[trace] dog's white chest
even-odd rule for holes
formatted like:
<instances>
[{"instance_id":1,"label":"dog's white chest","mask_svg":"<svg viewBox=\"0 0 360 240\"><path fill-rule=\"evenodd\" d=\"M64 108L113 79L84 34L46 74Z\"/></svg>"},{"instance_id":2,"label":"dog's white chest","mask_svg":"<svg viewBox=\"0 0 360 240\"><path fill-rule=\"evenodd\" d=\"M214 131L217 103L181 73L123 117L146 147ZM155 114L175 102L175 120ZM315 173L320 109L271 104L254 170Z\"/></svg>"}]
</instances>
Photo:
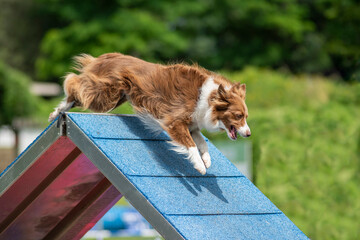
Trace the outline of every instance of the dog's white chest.
<instances>
[{"instance_id":1,"label":"dog's white chest","mask_svg":"<svg viewBox=\"0 0 360 240\"><path fill-rule=\"evenodd\" d=\"M203 85L200 90L200 96L197 105L193 114L193 121L200 129L204 128L209 131L218 131L220 128L220 124L218 120L216 123L213 122L212 117L212 113L213 109L212 108L209 104L209 99L210 95L213 91L218 89L218 85L214 83L213 77L211 77L207 79Z\"/></svg>"}]
</instances>

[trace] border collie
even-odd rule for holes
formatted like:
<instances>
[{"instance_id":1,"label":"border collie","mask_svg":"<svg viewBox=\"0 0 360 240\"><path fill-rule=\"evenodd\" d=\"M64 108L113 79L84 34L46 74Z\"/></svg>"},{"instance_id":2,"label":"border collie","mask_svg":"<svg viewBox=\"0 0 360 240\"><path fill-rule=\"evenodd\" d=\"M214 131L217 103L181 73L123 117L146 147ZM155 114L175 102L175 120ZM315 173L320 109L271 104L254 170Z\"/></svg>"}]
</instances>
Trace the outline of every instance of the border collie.
<instances>
[{"instance_id":1,"label":"border collie","mask_svg":"<svg viewBox=\"0 0 360 240\"><path fill-rule=\"evenodd\" d=\"M191 66L182 64L164 65L150 63L134 57L116 53L107 53L96 58L85 54L75 57L75 69L79 74L70 73L65 77L64 86L65 98L49 117L49 121L53 121L62 111L66 111L77 106L97 112L108 112L125 102L129 101L137 113L145 119L150 120L158 125L169 134L175 146L174 150L186 155L196 170L202 174L206 174L206 169L210 167L211 161L207 145L200 132L202 128L212 131L225 130L230 139L237 140L237 133L243 137L249 137L251 133L246 121L249 112L245 103L246 88L245 84L233 83L221 76L196 65Z\"/></svg>"}]
</instances>

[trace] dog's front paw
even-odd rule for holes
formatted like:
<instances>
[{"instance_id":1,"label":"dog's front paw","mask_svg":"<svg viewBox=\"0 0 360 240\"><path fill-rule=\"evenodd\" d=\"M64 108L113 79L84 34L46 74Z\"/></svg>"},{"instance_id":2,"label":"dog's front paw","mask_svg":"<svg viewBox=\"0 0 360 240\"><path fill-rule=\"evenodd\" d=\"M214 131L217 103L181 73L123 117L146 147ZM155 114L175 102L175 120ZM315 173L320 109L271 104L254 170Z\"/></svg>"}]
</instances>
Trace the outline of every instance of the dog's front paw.
<instances>
[{"instance_id":1,"label":"dog's front paw","mask_svg":"<svg viewBox=\"0 0 360 240\"><path fill-rule=\"evenodd\" d=\"M206 168L209 168L211 165L211 158L208 152L206 152L202 154L202 161L203 161Z\"/></svg>"},{"instance_id":2,"label":"dog's front paw","mask_svg":"<svg viewBox=\"0 0 360 240\"><path fill-rule=\"evenodd\" d=\"M206 174L206 168L197 148L198 147L190 147L188 151L189 155L189 157L188 155L190 161L194 167L199 173L203 175Z\"/></svg>"},{"instance_id":3,"label":"dog's front paw","mask_svg":"<svg viewBox=\"0 0 360 240\"><path fill-rule=\"evenodd\" d=\"M201 175L205 175L206 173L206 169L205 165L201 162L202 163L198 163L194 165L194 167Z\"/></svg>"}]
</instances>

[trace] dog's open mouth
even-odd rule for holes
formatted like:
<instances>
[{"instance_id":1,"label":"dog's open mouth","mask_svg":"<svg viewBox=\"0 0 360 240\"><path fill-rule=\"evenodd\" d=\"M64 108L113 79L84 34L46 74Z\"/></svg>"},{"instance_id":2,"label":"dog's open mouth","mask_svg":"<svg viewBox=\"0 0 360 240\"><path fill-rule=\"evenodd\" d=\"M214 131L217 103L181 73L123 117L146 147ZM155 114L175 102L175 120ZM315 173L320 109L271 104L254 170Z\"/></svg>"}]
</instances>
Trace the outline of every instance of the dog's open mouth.
<instances>
[{"instance_id":1,"label":"dog's open mouth","mask_svg":"<svg viewBox=\"0 0 360 240\"><path fill-rule=\"evenodd\" d=\"M232 140L236 140L237 138L237 131L236 129L232 124L229 129L228 135L230 139L231 138Z\"/></svg>"}]
</instances>

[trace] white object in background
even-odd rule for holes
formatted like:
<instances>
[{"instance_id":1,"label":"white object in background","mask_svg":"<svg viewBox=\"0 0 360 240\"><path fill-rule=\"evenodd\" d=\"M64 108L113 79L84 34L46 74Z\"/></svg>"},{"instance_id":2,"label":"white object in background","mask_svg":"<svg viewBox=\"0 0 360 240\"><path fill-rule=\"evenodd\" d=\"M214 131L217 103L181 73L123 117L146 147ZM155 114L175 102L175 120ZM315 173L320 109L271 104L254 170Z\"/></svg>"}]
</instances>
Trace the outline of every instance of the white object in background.
<instances>
[{"instance_id":1,"label":"white object in background","mask_svg":"<svg viewBox=\"0 0 360 240\"><path fill-rule=\"evenodd\" d=\"M15 143L15 135L12 129L11 128L7 126L2 126L4 127L0 127L0 148L13 148L13 147Z\"/></svg>"}]
</instances>

